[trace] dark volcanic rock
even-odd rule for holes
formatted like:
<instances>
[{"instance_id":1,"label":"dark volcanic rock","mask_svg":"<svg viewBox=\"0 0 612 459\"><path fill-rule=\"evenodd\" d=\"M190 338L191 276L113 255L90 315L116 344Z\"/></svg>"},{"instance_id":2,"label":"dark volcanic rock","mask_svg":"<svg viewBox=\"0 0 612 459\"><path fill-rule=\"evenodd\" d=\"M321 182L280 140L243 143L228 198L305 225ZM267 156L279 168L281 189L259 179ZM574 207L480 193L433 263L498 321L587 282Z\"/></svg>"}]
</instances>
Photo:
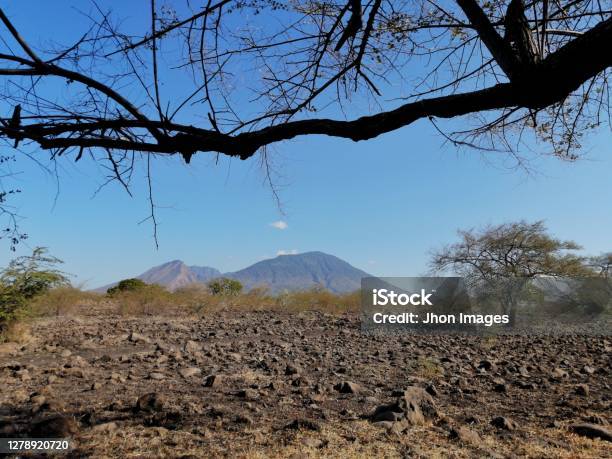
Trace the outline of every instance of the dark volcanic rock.
<instances>
[{"instance_id":1,"label":"dark volcanic rock","mask_svg":"<svg viewBox=\"0 0 612 459\"><path fill-rule=\"evenodd\" d=\"M208 375L204 380L204 386L206 387L217 388L221 386L223 381L223 378L219 375Z\"/></svg>"},{"instance_id":2,"label":"dark volcanic rock","mask_svg":"<svg viewBox=\"0 0 612 459\"><path fill-rule=\"evenodd\" d=\"M289 375L295 375L299 373L299 368L296 366L291 364L287 364L285 368L285 375L291 376Z\"/></svg>"},{"instance_id":3,"label":"dark volcanic rock","mask_svg":"<svg viewBox=\"0 0 612 459\"><path fill-rule=\"evenodd\" d=\"M589 388L587 384L580 384L576 386L575 391L576 394L582 396L588 396L589 394Z\"/></svg>"},{"instance_id":4,"label":"dark volcanic rock","mask_svg":"<svg viewBox=\"0 0 612 459\"><path fill-rule=\"evenodd\" d=\"M355 394L361 391L361 386L353 382L348 381L344 381L344 382L339 383L334 386L334 389L341 393L348 394Z\"/></svg>"},{"instance_id":5,"label":"dark volcanic rock","mask_svg":"<svg viewBox=\"0 0 612 459\"><path fill-rule=\"evenodd\" d=\"M321 431L321 426L314 421L306 419L296 419L290 423L285 426L285 429L296 430L300 430Z\"/></svg>"},{"instance_id":6,"label":"dark volcanic rock","mask_svg":"<svg viewBox=\"0 0 612 459\"><path fill-rule=\"evenodd\" d=\"M141 334L136 332L132 332L128 337L129 341L136 343L143 343L147 344L150 343L150 339L145 336Z\"/></svg>"},{"instance_id":7,"label":"dark volcanic rock","mask_svg":"<svg viewBox=\"0 0 612 459\"><path fill-rule=\"evenodd\" d=\"M449 437L452 439L456 439L463 442L471 444L479 444L481 441L481 439L477 432L469 428L464 426L453 428L450 430Z\"/></svg>"},{"instance_id":8,"label":"dark volcanic rock","mask_svg":"<svg viewBox=\"0 0 612 459\"><path fill-rule=\"evenodd\" d=\"M416 407L428 418L434 418L438 416L438 409L431 395L421 388L416 386L410 386L405 391L403 397L399 398L400 407L406 410L411 410Z\"/></svg>"},{"instance_id":9,"label":"dark volcanic rock","mask_svg":"<svg viewBox=\"0 0 612 459\"><path fill-rule=\"evenodd\" d=\"M150 393L140 396L137 401L136 406L137 411L144 411L153 412L160 411L164 408L165 402L165 398L161 394L155 393Z\"/></svg>"},{"instance_id":10,"label":"dark volcanic rock","mask_svg":"<svg viewBox=\"0 0 612 459\"><path fill-rule=\"evenodd\" d=\"M378 406L370 417L371 422L391 422L404 421L411 425L419 425L424 423L426 418L433 418L439 416L438 410L434 401L430 394L420 387L412 386L405 390L402 397L398 398L396 402L392 404Z\"/></svg>"},{"instance_id":11,"label":"dark volcanic rock","mask_svg":"<svg viewBox=\"0 0 612 459\"><path fill-rule=\"evenodd\" d=\"M574 433L583 436L594 439L598 438L612 443L612 431L600 425L587 423L580 423L578 424L574 424L569 426L569 430Z\"/></svg>"},{"instance_id":12,"label":"dark volcanic rock","mask_svg":"<svg viewBox=\"0 0 612 459\"><path fill-rule=\"evenodd\" d=\"M494 418L491 421L491 425L499 429L508 430L515 430L517 427L516 423L512 420L511 419L506 417L499 416Z\"/></svg>"},{"instance_id":13,"label":"dark volcanic rock","mask_svg":"<svg viewBox=\"0 0 612 459\"><path fill-rule=\"evenodd\" d=\"M483 360L479 363L477 368L488 372L494 372L497 370L497 366L492 362L488 360Z\"/></svg>"},{"instance_id":14,"label":"dark volcanic rock","mask_svg":"<svg viewBox=\"0 0 612 459\"><path fill-rule=\"evenodd\" d=\"M78 433L79 429L77 422L72 417L58 414L46 418L36 422L32 425L29 434L33 438L65 438L70 437Z\"/></svg>"}]
</instances>

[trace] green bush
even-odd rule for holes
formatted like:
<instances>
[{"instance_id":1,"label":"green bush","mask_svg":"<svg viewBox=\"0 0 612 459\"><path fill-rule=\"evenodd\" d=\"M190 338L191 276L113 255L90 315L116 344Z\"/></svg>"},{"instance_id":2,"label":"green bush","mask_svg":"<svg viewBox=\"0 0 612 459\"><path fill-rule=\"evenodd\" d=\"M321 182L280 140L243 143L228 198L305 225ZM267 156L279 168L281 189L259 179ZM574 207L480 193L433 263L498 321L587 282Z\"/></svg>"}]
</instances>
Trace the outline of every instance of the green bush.
<instances>
[{"instance_id":1,"label":"green bush","mask_svg":"<svg viewBox=\"0 0 612 459\"><path fill-rule=\"evenodd\" d=\"M32 300L47 292L52 288L70 285L67 276L55 267L63 262L55 257L48 255L47 248L38 247L33 250L32 255L18 257L10 262L8 266L0 272L0 332L6 329L9 324L14 321L28 315Z\"/></svg>"},{"instance_id":2,"label":"green bush","mask_svg":"<svg viewBox=\"0 0 612 459\"><path fill-rule=\"evenodd\" d=\"M208 283L209 290L212 295L231 296L236 296L240 294L243 288L242 284L238 281L233 279L225 278L219 278L221 279L216 279Z\"/></svg>"},{"instance_id":3,"label":"green bush","mask_svg":"<svg viewBox=\"0 0 612 459\"><path fill-rule=\"evenodd\" d=\"M129 278L131 279L126 279L122 280L115 286L107 289L107 294L111 296L120 292L126 292L137 291L147 287L149 285L143 281L139 279L133 278Z\"/></svg>"}]
</instances>

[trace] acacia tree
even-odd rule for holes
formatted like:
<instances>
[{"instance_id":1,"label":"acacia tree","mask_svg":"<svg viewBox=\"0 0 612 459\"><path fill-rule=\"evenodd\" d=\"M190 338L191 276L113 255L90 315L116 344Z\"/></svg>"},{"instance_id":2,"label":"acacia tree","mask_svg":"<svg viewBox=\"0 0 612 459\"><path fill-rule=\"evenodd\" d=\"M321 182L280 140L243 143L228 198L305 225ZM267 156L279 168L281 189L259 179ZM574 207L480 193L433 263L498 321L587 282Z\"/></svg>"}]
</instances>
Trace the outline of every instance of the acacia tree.
<instances>
[{"instance_id":1,"label":"acacia tree","mask_svg":"<svg viewBox=\"0 0 612 459\"><path fill-rule=\"evenodd\" d=\"M0 19L4 28L0 45L1 113L0 136L15 148L48 151L51 158L88 156L108 166L109 177L128 187L136 159L158 155L181 155L188 164L195 153L208 152L246 160L259 152L266 165L266 146L300 136L319 134L361 141L407 126L420 119L430 120L444 137L457 144L517 153L517 145L526 136L537 137L550 143L549 153L575 160L583 132L609 122L609 68L612 62L612 6L609 0L400 0L319 0L239 0L177 1L162 6L151 0L142 13L148 18L141 30L126 29L115 11L93 4L81 37L73 43L61 45L54 42L52 28L36 37L22 36L17 25L0 8ZM437 119L458 117L472 115L461 132L439 125ZM35 48L33 39L47 46Z\"/></svg>"},{"instance_id":2,"label":"acacia tree","mask_svg":"<svg viewBox=\"0 0 612 459\"><path fill-rule=\"evenodd\" d=\"M459 231L460 242L445 247L433 254L431 264L434 271L440 272L449 271L466 278L468 285L499 301L504 313L509 314L511 324L515 321L516 307L530 280L536 278L587 277L592 276L592 272L584 263L584 258L571 253L582 248L573 241L563 241L549 235L542 220L532 223L521 221L493 226L488 226L478 230Z\"/></svg>"},{"instance_id":3,"label":"acacia tree","mask_svg":"<svg viewBox=\"0 0 612 459\"><path fill-rule=\"evenodd\" d=\"M591 257L588 264L599 276L603 278L608 279L612 278L612 252L608 252L597 256Z\"/></svg>"}]
</instances>

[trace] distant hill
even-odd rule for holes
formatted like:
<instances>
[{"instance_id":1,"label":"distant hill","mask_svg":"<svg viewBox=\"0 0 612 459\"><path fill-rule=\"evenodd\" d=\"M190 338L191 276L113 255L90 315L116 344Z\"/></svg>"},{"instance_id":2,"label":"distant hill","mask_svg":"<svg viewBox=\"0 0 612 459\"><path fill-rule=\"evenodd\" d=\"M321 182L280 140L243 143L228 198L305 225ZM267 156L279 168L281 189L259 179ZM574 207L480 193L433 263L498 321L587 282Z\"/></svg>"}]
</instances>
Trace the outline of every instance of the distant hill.
<instances>
[{"instance_id":1,"label":"distant hill","mask_svg":"<svg viewBox=\"0 0 612 459\"><path fill-rule=\"evenodd\" d=\"M289 255L281 255L275 258L261 261L239 271L223 275L239 280L247 289L257 286L266 285L274 294L285 290L298 290L311 288L315 286L320 286L336 293L342 293L354 291L360 288L361 278L369 275L337 257L321 252L308 252L303 254Z\"/></svg>"},{"instance_id":2,"label":"distant hill","mask_svg":"<svg viewBox=\"0 0 612 459\"><path fill-rule=\"evenodd\" d=\"M221 272L215 268L198 266L188 266L183 262L179 260L174 260L152 268L141 274L135 277L149 284L159 284L171 290L175 290L181 287L196 283L205 283L213 279L221 276ZM107 289L116 285L118 283L113 283L94 290L100 292L106 292Z\"/></svg>"},{"instance_id":3,"label":"distant hill","mask_svg":"<svg viewBox=\"0 0 612 459\"><path fill-rule=\"evenodd\" d=\"M343 293L359 290L361 278L370 276L337 257L321 252L308 252L303 254L289 255L281 255L274 258L261 261L239 271L222 274L219 270L210 267L188 266L180 260L175 260L152 268L136 277L148 283L156 283L162 285L171 290L195 283L206 283L214 278L227 277L239 280L247 290L257 286L267 286L272 293L278 293L287 290L291 291L308 289L316 286L320 286L336 293ZM117 283L95 289L102 293Z\"/></svg>"},{"instance_id":4,"label":"distant hill","mask_svg":"<svg viewBox=\"0 0 612 459\"><path fill-rule=\"evenodd\" d=\"M192 266L188 266L183 262L179 260L176 260L154 267L137 277L147 283L154 283L162 285L172 290L191 284L200 282L204 283L210 280L221 276L221 272L214 268L208 267Z\"/></svg>"}]
</instances>

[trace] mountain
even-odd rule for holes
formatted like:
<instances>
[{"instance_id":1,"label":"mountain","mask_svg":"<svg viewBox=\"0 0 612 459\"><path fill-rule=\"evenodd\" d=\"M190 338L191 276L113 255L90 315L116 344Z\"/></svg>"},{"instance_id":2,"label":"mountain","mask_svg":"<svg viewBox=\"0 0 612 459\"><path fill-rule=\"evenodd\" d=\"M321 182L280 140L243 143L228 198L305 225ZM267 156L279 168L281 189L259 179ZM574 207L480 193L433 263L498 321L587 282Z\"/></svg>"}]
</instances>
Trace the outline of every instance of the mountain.
<instances>
[{"instance_id":1,"label":"mountain","mask_svg":"<svg viewBox=\"0 0 612 459\"><path fill-rule=\"evenodd\" d=\"M204 283L221 275L220 271L214 268L194 266L188 266L180 260L176 260L154 267L137 277L149 284L155 283L162 285L170 290L174 290L187 285L200 282Z\"/></svg>"},{"instance_id":2,"label":"mountain","mask_svg":"<svg viewBox=\"0 0 612 459\"><path fill-rule=\"evenodd\" d=\"M343 293L359 290L362 277L369 277L369 275L337 257L321 252L308 252L303 254L289 255L280 255L275 258L261 261L239 271L224 274L224 276L239 280L247 289L258 286L267 286L271 292L276 293L286 290L299 290L320 286L336 293Z\"/></svg>"},{"instance_id":3,"label":"mountain","mask_svg":"<svg viewBox=\"0 0 612 459\"><path fill-rule=\"evenodd\" d=\"M179 260L174 260L152 268L141 274L135 277L147 283L163 285L170 290L175 290L181 287L196 283L205 283L212 279L217 278L221 276L221 272L215 268L196 266L188 266L183 262ZM118 283L114 283L97 289L94 291L105 292L109 288L114 286Z\"/></svg>"},{"instance_id":4,"label":"mountain","mask_svg":"<svg viewBox=\"0 0 612 459\"><path fill-rule=\"evenodd\" d=\"M212 279L220 277L229 277L240 281L247 290L257 286L267 286L272 293L278 293L287 290L301 290L319 286L323 287L335 293L342 293L354 291L360 288L361 278L370 276L337 257L320 252L308 252L303 254L289 255L281 255L274 258L261 261L241 270L223 274L215 268L196 266L188 266L180 260L175 260L152 268L136 277L148 283L156 283L162 285L171 290L195 283L206 283ZM95 291L104 292L117 283L95 289Z\"/></svg>"}]
</instances>

